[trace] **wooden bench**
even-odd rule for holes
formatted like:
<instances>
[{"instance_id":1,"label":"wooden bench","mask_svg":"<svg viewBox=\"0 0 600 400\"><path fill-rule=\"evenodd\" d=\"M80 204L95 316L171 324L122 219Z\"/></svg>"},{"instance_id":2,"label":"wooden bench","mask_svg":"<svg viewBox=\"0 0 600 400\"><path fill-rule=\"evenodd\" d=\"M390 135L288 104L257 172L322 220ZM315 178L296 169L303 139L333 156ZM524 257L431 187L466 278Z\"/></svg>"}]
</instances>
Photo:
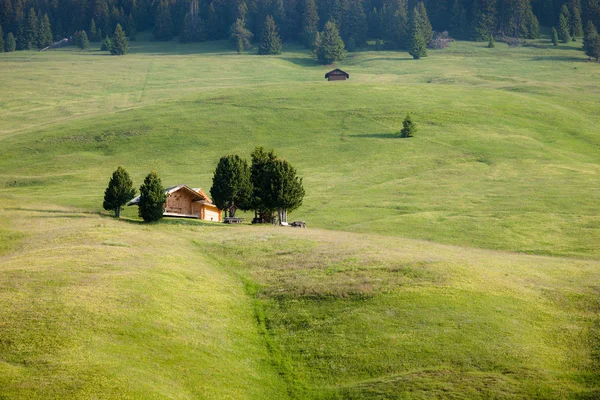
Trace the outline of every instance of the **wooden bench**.
<instances>
[{"instance_id":1,"label":"wooden bench","mask_svg":"<svg viewBox=\"0 0 600 400\"><path fill-rule=\"evenodd\" d=\"M231 224L240 224L243 222L243 218L231 217L225 217L223 221L224 223Z\"/></svg>"}]
</instances>

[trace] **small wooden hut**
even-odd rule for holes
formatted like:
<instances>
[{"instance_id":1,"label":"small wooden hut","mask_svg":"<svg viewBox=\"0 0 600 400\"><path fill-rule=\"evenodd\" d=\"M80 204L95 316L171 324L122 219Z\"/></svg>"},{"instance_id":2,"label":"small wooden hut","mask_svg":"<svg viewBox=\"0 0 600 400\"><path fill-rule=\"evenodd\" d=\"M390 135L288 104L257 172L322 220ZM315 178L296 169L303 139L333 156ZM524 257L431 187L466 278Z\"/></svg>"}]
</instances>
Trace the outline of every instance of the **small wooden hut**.
<instances>
[{"instance_id":1,"label":"small wooden hut","mask_svg":"<svg viewBox=\"0 0 600 400\"><path fill-rule=\"evenodd\" d=\"M191 188L183 184L165 189L165 193L167 197L164 207L163 215L166 217L179 217L196 218L208 221L222 222L222 210L218 209L212 202L210 198L199 188ZM140 195L128 202L128 205L139 205Z\"/></svg>"},{"instance_id":2,"label":"small wooden hut","mask_svg":"<svg viewBox=\"0 0 600 400\"><path fill-rule=\"evenodd\" d=\"M325 74L325 78L329 81L333 81L344 80L349 79L349 74L342 70L337 68Z\"/></svg>"}]
</instances>

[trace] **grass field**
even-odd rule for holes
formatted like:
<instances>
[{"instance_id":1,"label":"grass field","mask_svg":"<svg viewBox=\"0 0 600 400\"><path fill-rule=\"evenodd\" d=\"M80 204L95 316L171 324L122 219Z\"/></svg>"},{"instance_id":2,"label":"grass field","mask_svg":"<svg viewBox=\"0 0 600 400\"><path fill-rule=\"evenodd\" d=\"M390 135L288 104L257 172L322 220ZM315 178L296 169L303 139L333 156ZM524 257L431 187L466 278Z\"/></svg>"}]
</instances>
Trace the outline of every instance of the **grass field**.
<instances>
[{"instance_id":1,"label":"grass field","mask_svg":"<svg viewBox=\"0 0 600 400\"><path fill-rule=\"evenodd\" d=\"M231 53L223 42L188 45L142 41L132 43L132 54L113 58L96 51L15 52L0 57L0 398L211 398L218 399L559 398L597 398L600 394L600 189L600 66L586 61L577 43L554 48L539 40L540 48L485 48L484 44L458 42L417 62L403 52L357 52L339 65L350 73L350 81L327 83L322 77L329 69L317 65L303 49L292 47L276 58ZM102 195L111 172L120 164L130 172L137 187L149 171L157 170L165 185L187 184L208 189L219 156L235 152L246 157L257 145L273 148L303 175L307 194L303 207L290 217L307 221L309 230L248 226L233 227L171 219L147 226L139 222L131 208L119 222L101 210ZM408 111L421 127L415 138L406 140L394 137Z\"/></svg>"}]
</instances>

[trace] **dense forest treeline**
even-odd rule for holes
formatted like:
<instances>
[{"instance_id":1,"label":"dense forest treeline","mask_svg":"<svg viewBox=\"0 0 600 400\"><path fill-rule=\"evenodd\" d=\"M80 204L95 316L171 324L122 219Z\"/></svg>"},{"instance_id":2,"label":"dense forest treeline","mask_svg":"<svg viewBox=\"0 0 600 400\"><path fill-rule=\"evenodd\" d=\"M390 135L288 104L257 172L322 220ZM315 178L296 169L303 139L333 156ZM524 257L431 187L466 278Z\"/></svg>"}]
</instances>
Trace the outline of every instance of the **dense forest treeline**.
<instances>
[{"instance_id":1,"label":"dense forest treeline","mask_svg":"<svg viewBox=\"0 0 600 400\"><path fill-rule=\"evenodd\" d=\"M330 20L335 20L344 43L359 47L369 39L379 39L389 48L406 48L410 46L411 16L418 4L416 0L0 0L0 40L15 42L16 49L27 49L46 46L53 40L72 35L78 31L85 30L92 41L100 41L107 35L111 36L117 24L121 25L130 39L134 39L137 31L151 29L156 40L168 40L178 36L183 41L199 41L229 38L234 30L247 29L247 36L260 37L267 16L271 15L283 41L301 41L310 46L315 35ZM589 20L596 26L600 25L600 0L427 0L423 4L434 31L449 31L454 38L487 41L491 34L501 34L512 37L533 38L539 36L539 25L560 27L566 23L571 36L582 37L582 28Z\"/></svg>"}]
</instances>

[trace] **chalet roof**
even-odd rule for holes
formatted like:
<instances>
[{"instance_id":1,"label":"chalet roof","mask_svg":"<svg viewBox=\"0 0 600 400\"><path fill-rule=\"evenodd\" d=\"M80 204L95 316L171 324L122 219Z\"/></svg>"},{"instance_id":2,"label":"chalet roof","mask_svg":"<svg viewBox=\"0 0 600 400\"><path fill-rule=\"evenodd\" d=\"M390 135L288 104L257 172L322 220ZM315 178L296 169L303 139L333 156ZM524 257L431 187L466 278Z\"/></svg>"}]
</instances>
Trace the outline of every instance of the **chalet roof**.
<instances>
[{"instance_id":1,"label":"chalet roof","mask_svg":"<svg viewBox=\"0 0 600 400\"><path fill-rule=\"evenodd\" d=\"M349 80L349 74L344 71L340 69L337 68L325 74L325 78L327 78L331 75L345 75Z\"/></svg>"},{"instance_id":2,"label":"chalet roof","mask_svg":"<svg viewBox=\"0 0 600 400\"><path fill-rule=\"evenodd\" d=\"M193 202L201 202L207 204L212 204L212 202L208 196L199 188L191 188L184 184L181 184L176 186L170 187L165 189L165 194L168 195L178 191L183 190L193 195ZM127 204L130 206L139 204L140 198L139 195L134 198Z\"/></svg>"}]
</instances>

